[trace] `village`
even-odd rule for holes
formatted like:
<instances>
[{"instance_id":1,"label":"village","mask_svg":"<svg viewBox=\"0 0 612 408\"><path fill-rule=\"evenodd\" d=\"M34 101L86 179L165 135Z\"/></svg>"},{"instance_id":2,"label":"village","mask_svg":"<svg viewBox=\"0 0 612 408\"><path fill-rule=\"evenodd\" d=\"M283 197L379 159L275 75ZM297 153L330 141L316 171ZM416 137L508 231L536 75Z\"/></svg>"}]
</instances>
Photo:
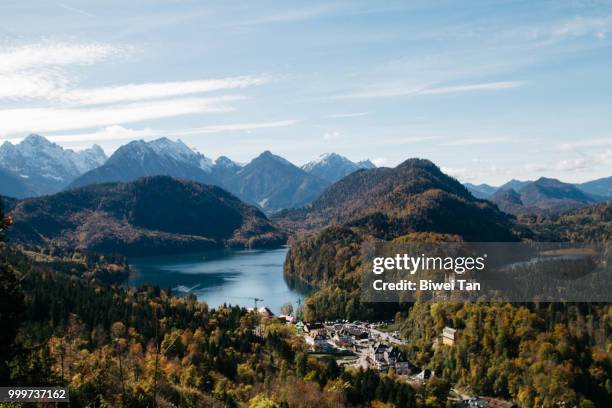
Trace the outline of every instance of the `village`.
<instances>
[{"instance_id":1,"label":"village","mask_svg":"<svg viewBox=\"0 0 612 408\"><path fill-rule=\"evenodd\" d=\"M396 375L405 376L407 380L425 382L429 379L432 374L429 369L421 369L407 359L405 353L401 351L401 346L407 344L400 337L397 331L389 331L387 322L371 322L338 320L334 321L313 323L299 321L292 315L281 315L276 318L287 324L294 326L298 335L302 336L314 354L323 354L337 356L339 365L349 365L356 368L371 369L383 372L393 371ZM452 346L456 332L453 328L445 328L442 343ZM275 317L271 310L266 307L261 307L256 310L260 315L271 318Z\"/></svg>"},{"instance_id":2,"label":"village","mask_svg":"<svg viewBox=\"0 0 612 408\"><path fill-rule=\"evenodd\" d=\"M268 318L275 318L288 325L294 326L298 335L302 336L314 355L327 355L336 356L338 365L347 365L355 368L370 369L388 373L392 372L401 377L407 382L414 385L423 385L436 374L429 369L423 369L409 361L405 353L401 351L401 347L409 345L400 336L397 331L390 330L390 322L372 322L339 320L315 323L298 321L293 314L275 316L271 310L264 306L256 309L259 314ZM512 408L517 406L511 402L489 397L466 395L458 392L455 408ZM432 347L448 346L452 348L459 333L455 328L445 327L440 338L435 341Z\"/></svg>"}]
</instances>

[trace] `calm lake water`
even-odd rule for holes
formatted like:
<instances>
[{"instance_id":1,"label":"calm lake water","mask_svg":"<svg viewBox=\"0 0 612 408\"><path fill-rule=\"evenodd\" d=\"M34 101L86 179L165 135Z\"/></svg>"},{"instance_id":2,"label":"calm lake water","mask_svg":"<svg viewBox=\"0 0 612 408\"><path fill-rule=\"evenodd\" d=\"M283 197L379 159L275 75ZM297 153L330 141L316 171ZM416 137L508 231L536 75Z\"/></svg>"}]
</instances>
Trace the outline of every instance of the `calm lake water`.
<instances>
[{"instance_id":1,"label":"calm lake water","mask_svg":"<svg viewBox=\"0 0 612 408\"><path fill-rule=\"evenodd\" d=\"M303 298L308 288L298 288L283 277L283 265L287 251L286 248L272 250L222 250L176 255L134 258L128 259L133 272L128 282L129 286L137 286L146 283L157 284L161 289L171 288L175 295L195 294L200 301L205 301L212 307L228 304L252 307L254 297L265 299L258 306L266 305L277 315L283 303L292 302L295 310L297 301Z\"/></svg>"}]
</instances>

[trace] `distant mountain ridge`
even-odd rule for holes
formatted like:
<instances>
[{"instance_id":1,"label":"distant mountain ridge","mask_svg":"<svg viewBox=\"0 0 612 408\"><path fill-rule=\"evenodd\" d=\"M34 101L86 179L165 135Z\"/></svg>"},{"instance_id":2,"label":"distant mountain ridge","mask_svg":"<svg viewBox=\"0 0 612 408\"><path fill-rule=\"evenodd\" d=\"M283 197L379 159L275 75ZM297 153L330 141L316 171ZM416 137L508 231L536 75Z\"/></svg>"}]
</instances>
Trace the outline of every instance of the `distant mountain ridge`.
<instances>
[{"instance_id":1,"label":"distant mountain ridge","mask_svg":"<svg viewBox=\"0 0 612 408\"><path fill-rule=\"evenodd\" d=\"M575 184L577 188L591 195L605 199L612 200L612 176L610 177L602 178L583 183Z\"/></svg>"},{"instance_id":2,"label":"distant mountain ridge","mask_svg":"<svg viewBox=\"0 0 612 408\"><path fill-rule=\"evenodd\" d=\"M474 197L482 199L486 199L492 196L499 188L484 183L477 185L470 183L464 183L464 186L471 192Z\"/></svg>"},{"instance_id":3,"label":"distant mountain ridge","mask_svg":"<svg viewBox=\"0 0 612 408\"><path fill-rule=\"evenodd\" d=\"M560 212L582 207L596 203L595 199L578 188L574 185L554 179L542 177L535 181L523 184L521 188L517 190L512 188L500 188L491 198L501 209L512 214L529 213L536 213L541 211Z\"/></svg>"},{"instance_id":4,"label":"distant mountain ridge","mask_svg":"<svg viewBox=\"0 0 612 408\"><path fill-rule=\"evenodd\" d=\"M26 188L27 194L37 195L53 193L64 188L80 175L103 164L107 158L104 152L99 146L95 145L88 149L77 151L63 148L39 135L32 134L28 136L19 143L15 145L9 142L3 143L0 147L0 168L5 169L21 179ZM5 191L0 191L0 193L8 193Z\"/></svg>"},{"instance_id":5,"label":"distant mountain ridge","mask_svg":"<svg viewBox=\"0 0 612 408\"><path fill-rule=\"evenodd\" d=\"M600 201L604 202L612 199L612 176L581 183L572 184L583 192L587 194L597 201ZM473 195L478 198L483 198L487 199L493 196L498 191L512 189L516 191L519 191L534 181L522 181L513 179L498 187L493 186L486 184L481 184L477 185L469 183L463 183Z\"/></svg>"},{"instance_id":6,"label":"distant mountain ridge","mask_svg":"<svg viewBox=\"0 0 612 408\"><path fill-rule=\"evenodd\" d=\"M9 231L11 240L27 245L42 246L62 246L104 253L120 253L126 255L148 255L196 251L226 246L237 247L279 247L287 238L273 226L263 213L252 206L242 203L238 198L218 187L164 176L139 178L134 182L98 184L62 192L53 195L28 199L17 202L11 213L15 222Z\"/></svg>"}]
</instances>

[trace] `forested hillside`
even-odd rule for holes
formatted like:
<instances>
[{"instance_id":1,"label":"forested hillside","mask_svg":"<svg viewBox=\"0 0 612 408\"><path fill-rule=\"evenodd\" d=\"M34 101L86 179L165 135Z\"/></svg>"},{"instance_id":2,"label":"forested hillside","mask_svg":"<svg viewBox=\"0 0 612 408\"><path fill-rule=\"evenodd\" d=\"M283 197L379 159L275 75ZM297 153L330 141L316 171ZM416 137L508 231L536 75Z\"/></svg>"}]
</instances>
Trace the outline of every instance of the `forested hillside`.
<instances>
[{"instance_id":1,"label":"forested hillside","mask_svg":"<svg viewBox=\"0 0 612 408\"><path fill-rule=\"evenodd\" d=\"M69 386L71 406L120 406L139 407L162 406L225 407L296 407L383 406L388 403L403 407L422 407L422 398L413 389L393 376L370 371L341 370L333 359L308 357L305 343L287 326L236 307L209 308L192 297L176 298L156 287L133 289L107 285L90 276L74 276L53 265L32 262L32 258L0 243L0 300L2 304L0 346L0 380L3 385L42 386ZM0 214L0 233L9 222Z\"/></svg>"},{"instance_id":2,"label":"forested hillside","mask_svg":"<svg viewBox=\"0 0 612 408\"><path fill-rule=\"evenodd\" d=\"M231 246L242 247L270 247L283 245L286 238L269 221L266 216L254 207L243 203L237 198L218 187L164 176L157 176L126 183L113 183L89 186L48 196L29 199L19 202L11 212L14 222L9 236L12 240L29 246L42 247L50 246L106 253L119 253L125 255L139 255L184 252Z\"/></svg>"}]
</instances>

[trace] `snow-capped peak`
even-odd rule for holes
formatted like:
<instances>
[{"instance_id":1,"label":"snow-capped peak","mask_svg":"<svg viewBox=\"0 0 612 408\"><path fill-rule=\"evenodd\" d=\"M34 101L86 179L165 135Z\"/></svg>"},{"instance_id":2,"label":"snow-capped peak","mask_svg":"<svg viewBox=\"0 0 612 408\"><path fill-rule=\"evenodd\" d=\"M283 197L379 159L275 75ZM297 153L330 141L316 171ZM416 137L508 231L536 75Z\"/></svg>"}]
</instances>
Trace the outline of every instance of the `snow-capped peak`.
<instances>
[{"instance_id":1,"label":"snow-capped peak","mask_svg":"<svg viewBox=\"0 0 612 408\"><path fill-rule=\"evenodd\" d=\"M85 172L101 165L107 159L104 153L99 147L77 152L69 149L65 149L59 145L50 141L39 135L31 134L15 145L7 142L0 146L0 165L28 179L31 184L30 188L37 193L47 193L62 188L77 177Z\"/></svg>"},{"instance_id":2,"label":"snow-capped peak","mask_svg":"<svg viewBox=\"0 0 612 408\"><path fill-rule=\"evenodd\" d=\"M324 153L317 158L305 164L302 168L305 171L330 182L334 182L347 175L363 168L373 168L374 166L369 160L357 163L353 162L347 158L336 153Z\"/></svg>"},{"instance_id":3,"label":"snow-capped peak","mask_svg":"<svg viewBox=\"0 0 612 408\"><path fill-rule=\"evenodd\" d=\"M164 137L152 141L147 144L158 154L180 162L188 162L206 171L211 171L212 167L214 164L211 159L196 151L190 148L179 139L177 141L173 141L166 137Z\"/></svg>"},{"instance_id":4,"label":"snow-capped peak","mask_svg":"<svg viewBox=\"0 0 612 408\"><path fill-rule=\"evenodd\" d=\"M236 168L241 167L239 164L233 161L227 157L225 156L219 156L215 161L215 166L225 168Z\"/></svg>"}]
</instances>

